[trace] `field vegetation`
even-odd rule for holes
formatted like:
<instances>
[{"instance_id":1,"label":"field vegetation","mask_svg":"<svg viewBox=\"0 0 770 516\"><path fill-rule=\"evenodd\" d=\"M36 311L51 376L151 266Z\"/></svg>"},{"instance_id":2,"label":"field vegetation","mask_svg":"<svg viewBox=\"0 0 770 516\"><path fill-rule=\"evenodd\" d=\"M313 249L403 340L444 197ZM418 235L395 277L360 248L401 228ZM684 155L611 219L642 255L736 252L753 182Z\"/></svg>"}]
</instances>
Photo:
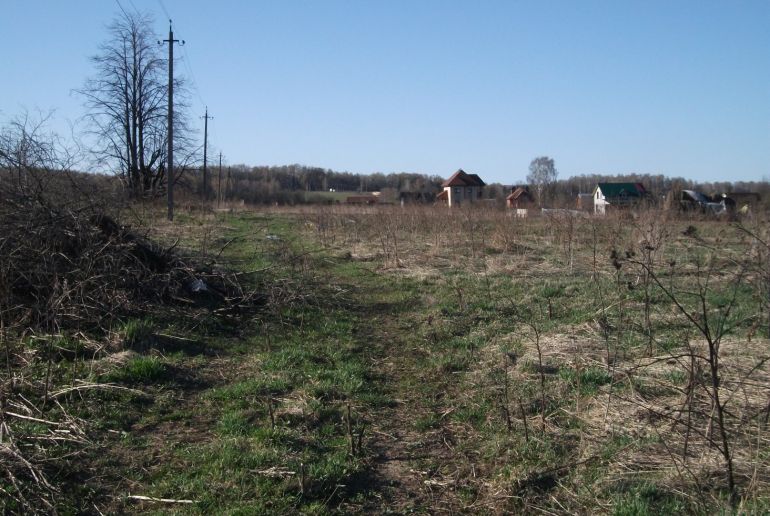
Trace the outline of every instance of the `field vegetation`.
<instances>
[{"instance_id":1,"label":"field vegetation","mask_svg":"<svg viewBox=\"0 0 770 516\"><path fill-rule=\"evenodd\" d=\"M603 219L564 213L519 220L503 210L389 206L367 207L326 206L216 210L189 205L170 224L152 202L93 206L91 195L50 195L56 188L19 190L10 176L3 176L7 202L2 214L0 334L3 361L0 397L0 489L4 512L108 513L133 512L288 514L363 513L764 513L770 508L768 437L770 378L768 346L770 269L767 222L760 214L735 222L678 218L656 211Z\"/></svg>"}]
</instances>

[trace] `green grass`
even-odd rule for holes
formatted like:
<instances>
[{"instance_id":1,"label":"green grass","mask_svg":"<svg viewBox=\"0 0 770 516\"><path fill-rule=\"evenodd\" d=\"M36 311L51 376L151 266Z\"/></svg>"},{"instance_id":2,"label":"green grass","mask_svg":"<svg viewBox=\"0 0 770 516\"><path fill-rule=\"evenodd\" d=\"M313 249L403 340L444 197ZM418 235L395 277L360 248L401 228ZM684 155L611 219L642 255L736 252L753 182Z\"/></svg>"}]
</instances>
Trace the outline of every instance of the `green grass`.
<instances>
[{"instance_id":1,"label":"green grass","mask_svg":"<svg viewBox=\"0 0 770 516\"><path fill-rule=\"evenodd\" d=\"M252 415L248 411L240 410L232 410L222 414L217 426L217 430L221 435L228 436L246 436L253 432L256 428L252 420Z\"/></svg>"},{"instance_id":2,"label":"green grass","mask_svg":"<svg viewBox=\"0 0 770 516\"><path fill-rule=\"evenodd\" d=\"M161 358L154 356L141 356L132 359L124 366L107 375L107 380L112 381L135 384L148 384L160 382L167 379L167 366Z\"/></svg>"},{"instance_id":3,"label":"green grass","mask_svg":"<svg viewBox=\"0 0 770 516\"><path fill-rule=\"evenodd\" d=\"M88 354L89 349L81 339L66 335L55 339L51 344L53 353L58 356L65 359L74 359Z\"/></svg>"},{"instance_id":4,"label":"green grass","mask_svg":"<svg viewBox=\"0 0 770 516\"><path fill-rule=\"evenodd\" d=\"M216 438L205 447L183 447L170 466L154 472L154 493L158 496L187 496L201 501L196 509L203 512L294 513L318 513L334 501L340 485L346 485L364 470L363 456L350 456L345 419L346 403L351 403L354 431L365 424L368 412L376 407L387 407L391 402L369 365L374 352L358 334L368 320L348 308L351 301L338 293L342 290L307 276L311 270L294 262L294 257L306 252L296 234L294 223L282 218L268 218L250 215L229 225L244 238L232 246L229 258L247 268L281 265L274 271L287 289L300 288L301 301L276 308L263 323L256 326L246 342L236 344L221 338L216 348L228 352L235 349L242 358L238 377L201 393L199 409L202 415L215 420L212 430ZM358 278L366 278L348 263L336 264L318 260L312 270ZM304 497L299 487L300 468L305 471L306 484ZM283 476L270 476L275 469L288 472ZM265 239L265 235L276 235L278 239ZM271 278L263 277L259 281L269 283ZM370 436L365 432L363 446ZM313 256L303 258L315 262ZM261 229L252 235L255 226Z\"/></svg>"},{"instance_id":5,"label":"green grass","mask_svg":"<svg viewBox=\"0 0 770 516\"><path fill-rule=\"evenodd\" d=\"M260 375L260 377L234 382L223 387L213 389L206 394L209 398L218 401L240 404L263 399L269 396L277 396L291 391L291 385L288 380L280 376L264 375Z\"/></svg>"},{"instance_id":6,"label":"green grass","mask_svg":"<svg viewBox=\"0 0 770 516\"><path fill-rule=\"evenodd\" d=\"M440 417L435 414L428 414L428 415L420 417L414 421L414 428L418 431L422 432L439 427L440 425Z\"/></svg>"},{"instance_id":7,"label":"green grass","mask_svg":"<svg viewBox=\"0 0 770 516\"><path fill-rule=\"evenodd\" d=\"M152 321L145 319L134 319L125 323L120 330L123 338L123 343L126 348L146 348L151 346L155 329Z\"/></svg>"},{"instance_id":8,"label":"green grass","mask_svg":"<svg viewBox=\"0 0 770 516\"><path fill-rule=\"evenodd\" d=\"M613 516L651 516L663 514L679 514L687 511L688 506L683 500L666 489L651 483L642 483L631 487L626 492L619 496L613 509Z\"/></svg>"},{"instance_id":9,"label":"green grass","mask_svg":"<svg viewBox=\"0 0 770 516\"><path fill-rule=\"evenodd\" d=\"M605 385L611 382L612 378L605 368L589 367L578 371L573 368L561 368L559 371L560 378L574 388L580 387L580 394L586 396L595 394L601 386Z\"/></svg>"}]
</instances>

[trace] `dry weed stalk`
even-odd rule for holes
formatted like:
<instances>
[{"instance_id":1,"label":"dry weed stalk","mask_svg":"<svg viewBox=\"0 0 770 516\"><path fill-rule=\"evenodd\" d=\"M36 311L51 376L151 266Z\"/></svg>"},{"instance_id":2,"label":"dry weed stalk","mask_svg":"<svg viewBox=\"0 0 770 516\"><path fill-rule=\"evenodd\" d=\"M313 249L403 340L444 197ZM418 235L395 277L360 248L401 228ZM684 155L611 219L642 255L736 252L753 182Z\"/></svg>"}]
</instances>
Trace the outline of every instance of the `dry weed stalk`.
<instances>
[{"instance_id":1,"label":"dry weed stalk","mask_svg":"<svg viewBox=\"0 0 770 516\"><path fill-rule=\"evenodd\" d=\"M664 247L670 236L667 221L658 214L648 211L633 225L636 235L636 246L639 250L641 256L640 261L644 263L636 282L641 281L644 296L643 305L644 325L648 340L648 355L652 356L654 343L653 324L651 318L652 290L653 282L649 270L655 268L657 256L665 251Z\"/></svg>"},{"instance_id":2,"label":"dry weed stalk","mask_svg":"<svg viewBox=\"0 0 770 516\"><path fill-rule=\"evenodd\" d=\"M736 224L737 229L749 237L750 241L748 256L751 271L757 284L758 311L760 313L749 337L750 338L762 324L765 319L767 337L770 338L770 229L768 229L768 221L755 220Z\"/></svg>"},{"instance_id":3,"label":"dry weed stalk","mask_svg":"<svg viewBox=\"0 0 770 516\"><path fill-rule=\"evenodd\" d=\"M578 238L579 220L585 216L581 213L579 214L566 211L559 211L554 213L548 213L546 216L550 231L554 236L555 240L561 245L562 250L570 274L573 274L575 249L578 242Z\"/></svg>"},{"instance_id":4,"label":"dry weed stalk","mask_svg":"<svg viewBox=\"0 0 770 516\"><path fill-rule=\"evenodd\" d=\"M735 257L727 251L712 245L701 238L692 229L688 233L694 244L691 252L693 269L691 274L692 280L689 285L681 287L663 279L653 255L661 245L660 239L654 241L650 238L641 239L642 255L640 259L631 251L618 261L620 265L628 264L637 269L657 291L663 294L682 317L706 342L705 350L694 349L687 343L687 352L673 359L677 361L684 359L683 365L688 377L688 384L684 392L684 409L673 415L665 415L673 422L673 427L682 426L685 430L682 461L686 461L692 433L698 433L721 454L726 473L731 507L737 507L739 495L735 469L735 448L738 431L734 426L735 415L733 410L728 410L727 405L732 396L725 397L726 388L725 377L727 371L722 362L721 347L724 338L737 323L731 316L737 306L739 289L745 284L749 263L740 257ZM705 406L695 407L696 386L706 393L708 402ZM708 422L705 430L698 428L693 415ZM712 299L715 292L722 294L720 304L715 305ZM706 376L700 374L699 365L702 361L706 367ZM645 306L649 310L649 291L646 291ZM645 311L645 322L648 326L650 314ZM721 279L723 286L718 286Z\"/></svg>"}]
</instances>

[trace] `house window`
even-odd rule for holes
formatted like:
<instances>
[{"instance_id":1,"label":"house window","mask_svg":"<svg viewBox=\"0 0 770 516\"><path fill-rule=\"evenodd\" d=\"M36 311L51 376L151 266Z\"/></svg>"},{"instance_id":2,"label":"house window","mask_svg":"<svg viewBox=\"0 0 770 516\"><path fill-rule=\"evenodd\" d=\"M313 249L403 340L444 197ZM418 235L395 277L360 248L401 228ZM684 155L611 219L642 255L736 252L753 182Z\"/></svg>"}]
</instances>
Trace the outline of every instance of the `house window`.
<instances>
[{"instance_id":1,"label":"house window","mask_svg":"<svg viewBox=\"0 0 770 516\"><path fill-rule=\"evenodd\" d=\"M482 198L482 192L480 188L477 193L477 198L480 199Z\"/></svg>"}]
</instances>

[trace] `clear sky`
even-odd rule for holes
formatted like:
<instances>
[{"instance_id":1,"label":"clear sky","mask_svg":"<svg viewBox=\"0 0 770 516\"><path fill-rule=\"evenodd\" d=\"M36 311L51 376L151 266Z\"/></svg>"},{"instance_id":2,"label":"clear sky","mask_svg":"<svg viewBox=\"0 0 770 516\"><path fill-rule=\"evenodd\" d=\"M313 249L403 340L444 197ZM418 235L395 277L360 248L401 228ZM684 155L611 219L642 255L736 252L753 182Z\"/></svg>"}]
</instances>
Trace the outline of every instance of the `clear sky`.
<instances>
[{"instance_id":1,"label":"clear sky","mask_svg":"<svg viewBox=\"0 0 770 516\"><path fill-rule=\"evenodd\" d=\"M747 1L505 0L290 0L258 1L120 0L124 8L153 13L158 34L167 35L167 11L174 21L175 36L188 43L176 52L184 58L176 69L191 79L194 120L209 106L211 144L230 164L277 165L297 163L353 172L416 172L448 176L460 167L490 182L515 183L524 179L530 160L543 154L554 158L561 177L592 173L658 173L704 181L770 180L770 0ZM72 94L94 72L88 59L106 37L105 27L119 11L117 0L0 0L0 119L7 120L23 110L56 109L54 127L61 131L83 114L82 101Z\"/></svg>"}]
</instances>

